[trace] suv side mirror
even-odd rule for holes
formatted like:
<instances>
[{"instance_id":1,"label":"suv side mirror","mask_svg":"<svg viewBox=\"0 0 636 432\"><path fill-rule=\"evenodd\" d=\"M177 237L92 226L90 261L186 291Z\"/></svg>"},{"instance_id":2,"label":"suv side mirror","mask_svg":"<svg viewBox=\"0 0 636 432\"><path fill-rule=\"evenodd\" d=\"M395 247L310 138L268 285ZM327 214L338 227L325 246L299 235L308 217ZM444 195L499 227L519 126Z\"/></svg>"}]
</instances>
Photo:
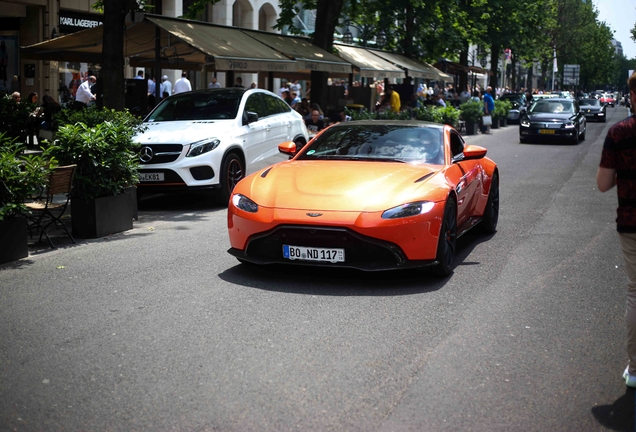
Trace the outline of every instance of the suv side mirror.
<instances>
[{"instance_id":1,"label":"suv side mirror","mask_svg":"<svg viewBox=\"0 0 636 432\"><path fill-rule=\"evenodd\" d=\"M252 112L246 111L246 122L243 124L249 124L258 121L258 114L254 112Z\"/></svg>"}]
</instances>

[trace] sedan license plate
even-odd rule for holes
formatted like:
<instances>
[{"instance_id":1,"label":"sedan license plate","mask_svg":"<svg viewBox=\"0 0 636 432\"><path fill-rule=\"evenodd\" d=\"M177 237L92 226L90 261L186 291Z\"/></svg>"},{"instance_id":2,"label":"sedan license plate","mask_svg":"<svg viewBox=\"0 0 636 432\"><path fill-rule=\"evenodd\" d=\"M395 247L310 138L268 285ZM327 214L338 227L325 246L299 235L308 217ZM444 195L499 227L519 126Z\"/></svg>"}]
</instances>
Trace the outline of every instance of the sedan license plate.
<instances>
[{"instance_id":1,"label":"sedan license plate","mask_svg":"<svg viewBox=\"0 0 636 432\"><path fill-rule=\"evenodd\" d=\"M139 173L139 180L143 182L144 181L149 182L164 181L164 173Z\"/></svg>"},{"instance_id":2,"label":"sedan license plate","mask_svg":"<svg viewBox=\"0 0 636 432\"><path fill-rule=\"evenodd\" d=\"M337 262L344 262L344 249L338 248L318 248L299 246L283 245L283 257L286 259L295 260L316 261L336 263Z\"/></svg>"},{"instance_id":3,"label":"sedan license plate","mask_svg":"<svg viewBox=\"0 0 636 432\"><path fill-rule=\"evenodd\" d=\"M554 130L548 129L540 129L539 132L541 134L554 134L555 132Z\"/></svg>"}]
</instances>

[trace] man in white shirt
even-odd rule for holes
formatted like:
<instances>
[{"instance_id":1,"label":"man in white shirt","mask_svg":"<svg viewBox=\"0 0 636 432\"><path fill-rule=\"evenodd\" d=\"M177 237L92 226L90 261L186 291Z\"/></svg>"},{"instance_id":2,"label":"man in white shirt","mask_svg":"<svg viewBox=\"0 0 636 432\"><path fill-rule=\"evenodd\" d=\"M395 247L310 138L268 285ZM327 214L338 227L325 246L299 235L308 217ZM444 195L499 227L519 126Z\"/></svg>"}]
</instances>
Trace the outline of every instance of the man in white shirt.
<instances>
[{"instance_id":1,"label":"man in white shirt","mask_svg":"<svg viewBox=\"0 0 636 432\"><path fill-rule=\"evenodd\" d=\"M182 72L181 78L175 82L174 87L174 94L177 94L190 91L192 90L191 84L189 80L187 78L187 74L184 70L184 72Z\"/></svg>"},{"instance_id":2,"label":"man in white shirt","mask_svg":"<svg viewBox=\"0 0 636 432\"><path fill-rule=\"evenodd\" d=\"M163 77L162 75L162 81L160 90L162 99L169 96L172 94L172 83L168 80L168 76L164 75ZM167 96L166 95L167 92Z\"/></svg>"},{"instance_id":3,"label":"man in white shirt","mask_svg":"<svg viewBox=\"0 0 636 432\"><path fill-rule=\"evenodd\" d=\"M87 107L88 103L96 99L96 97L91 91L91 86L96 83L96 77L91 75L88 79L81 84L78 88L73 106L74 109L81 109Z\"/></svg>"},{"instance_id":4,"label":"man in white shirt","mask_svg":"<svg viewBox=\"0 0 636 432\"><path fill-rule=\"evenodd\" d=\"M149 78L147 81L147 87L148 95L153 95L154 97L155 93L156 83L154 78Z\"/></svg>"}]
</instances>

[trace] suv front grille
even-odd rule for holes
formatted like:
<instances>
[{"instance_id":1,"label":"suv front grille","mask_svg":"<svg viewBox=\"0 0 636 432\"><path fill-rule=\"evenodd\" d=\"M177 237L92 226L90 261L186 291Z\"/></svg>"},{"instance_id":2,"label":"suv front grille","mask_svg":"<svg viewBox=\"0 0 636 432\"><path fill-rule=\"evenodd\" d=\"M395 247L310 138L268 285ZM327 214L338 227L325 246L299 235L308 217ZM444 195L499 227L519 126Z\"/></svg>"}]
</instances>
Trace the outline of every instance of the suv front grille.
<instances>
[{"instance_id":1,"label":"suv front grille","mask_svg":"<svg viewBox=\"0 0 636 432\"><path fill-rule=\"evenodd\" d=\"M146 165L168 163L177 160L183 149L183 145L179 144L146 144L148 145L143 145L139 148L138 155L140 163Z\"/></svg>"}]
</instances>

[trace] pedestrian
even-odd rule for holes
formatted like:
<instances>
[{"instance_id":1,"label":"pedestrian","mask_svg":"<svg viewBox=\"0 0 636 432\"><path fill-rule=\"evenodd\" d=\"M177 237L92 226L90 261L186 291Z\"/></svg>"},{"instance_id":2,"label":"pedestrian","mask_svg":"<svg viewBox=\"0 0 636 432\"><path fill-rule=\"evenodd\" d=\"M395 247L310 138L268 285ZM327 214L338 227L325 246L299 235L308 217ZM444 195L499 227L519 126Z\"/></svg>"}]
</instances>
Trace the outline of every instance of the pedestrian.
<instances>
[{"instance_id":1,"label":"pedestrian","mask_svg":"<svg viewBox=\"0 0 636 432\"><path fill-rule=\"evenodd\" d=\"M325 128L325 122L321 117L321 113L317 110L313 110L311 113L310 119L305 121L308 132L312 135L314 135Z\"/></svg>"},{"instance_id":2,"label":"pedestrian","mask_svg":"<svg viewBox=\"0 0 636 432\"><path fill-rule=\"evenodd\" d=\"M254 89L258 87L258 86L256 82L252 82L250 86L251 89Z\"/></svg>"},{"instance_id":3,"label":"pedestrian","mask_svg":"<svg viewBox=\"0 0 636 432\"><path fill-rule=\"evenodd\" d=\"M155 95L156 82L154 77L152 77L147 80L147 94L150 95Z\"/></svg>"},{"instance_id":4,"label":"pedestrian","mask_svg":"<svg viewBox=\"0 0 636 432\"><path fill-rule=\"evenodd\" d=\"M73 109L80 110L86 107L90 102L95 100L96 96L91 92L91 86L96 83L96 76L89 76L89 78L80 85L77 90L75 100L73 105Z\"/></svg>"},{"instance_id":5,"label":"pedestrian","mask_svg":"<svg viewBox=\"0 0 636 432\"><path fill-rule=\"evenodd\" d=\"M12 93L11 97L13 101L17 104L18 102L19 104L21 100L21 96L19 92L16 91Z\"/></svg>"},{"instance_id":6,"label":"pedestrian","mask_svg":"<svg viewBox=\"0 0 636 432\"><path fill-rule=\"evenodd\" d=\"M488 86L485 91L483 95L483 116L491 116L491 120L494 109L494 100L492 96L492 87ZM490 125L484 125L482 120L482 133L490 133Z\"/></svg>"},{"instance_id":7,"label":"pedestrian","mask_svg":"<svg viewBox=\"0 0 636 432\"><path fill-rule=\"evenodd\" d=\"M295 110L304 117L310 116L311 110L308 99L306 98L301 98L301 103L296 105Z\"/></svg>"},{"instance_id":8,"label":"pedestrian","mask_svg":"<svg viewBox=\"0 0 636 432\"><path fill-rule=\"evenodd\" d=\"M301 99L296 92L292 91L291 94L291 100L292 98L291 104L290 102L291 107L295 109L301 102Z\"/></svg>"},{"instance_id":9,"label":"pedestrian","mask_svg":"<svg viewBox=\"0 0 636 432\"><path fill-rule=\"evenodd\" d=\"M217 78L215 75L212 79L212 81L208 84L208 88L211 89L217 88L221 88L221 87L220 83L217 82Z\"/></svg>"},{"instance_id":10,"label":"pedestrian","mask_svg":"<svg viewBox=\"0 0 636 432\"><path fill-rule=\"evenodd\" d=\"M288 92L287 90L283 92L282 98L291 108L293 100L291 96L289 90Z\"/></svg>"},{"instance_id":11,"label":"pedestrian","mask_svg":"<svg viewBox=\"0 0 636 432\"><path fill-rule=\"evenodd\" d=\"M137 74L134 79L138 79L143 80L144 78L144 72L143 70L139 70Z\"/></svg>"},{"instance_id":12,"label":"pedestrian","mask_svg":"<svg viewBox=\"0 0 636 432\"><path fill-rule=\"evenodd\" d=\"M161 97L165 99L166 98L165 94L169 95L168 96L172 94L172 84L169 80L167 75L163 75L162 77L162 81L160 87L160 89Z\"/></svg>"},{"instance_id":13,"label":"pedestrian","mask_svg":"<svg viewBox=\"0 0 636 432\"><path fill-rule=\"evenodd\" d=\"M445 98L445 94L443 90L440 90L440 91L438 95L437 106L445 108L446 107L446 103L444 99Z\"/></svg>"},{"instance_id":14,"label":"pedestrian","mask_svg":"<svg viewBox=\"0 0 636 432\"><path fill-rule=\"evenodd\" d=\"M243 84L242 83L242 79L241 77L237 77L236 80L234 87L244 88Z\"/></svg>"},{"instance_id":15,"label":"pedestrian","mask_svg":"<svg viewBox=\"0 0 636 432\"><path fill-rule=\"evenodd\" d=\"M619 241L624 259L625 271L628 281L627 285L626 318L628 364L623 374L627 386L636 388L636 116L632 115L626 119L621 121L610 128L604 142L599 168L597 174L597 185L600 192L605 192L617 185L618 205L616 221ZM636 73L633 73L628 80L631 104L636 103Z\"/></svg>"},{"instance_id":16,"label":"pedestrian","mask_svg":"<svg viewBox=\"0 0 636 432\"><path fill-rule=\"evenodd\" d=\"M37 106L39 95L38 97L38 93L34 92L33 92L29 94L27 98L27 103L36 104Z\"/></svg>"},{"instance_id":17,"label":"pedestrian","mask_svg":"<svg viewBox=\"0 0 636 432\"><path fill-rule=\"evenodd\" d=\"M392 112L399 113L400 111L401 105L400 96L398 92L394 90L395 89L391 86L387 86L387 89L390 100L390 108Z\"/></svg>"},{"instance_id":18,"label":"pedestrian","mask_svg":"<svg viewBox=\"0 0 636 432\"><path fill-rule=\"evenodd\" d=\"M187 74L184 70L181 75L181 78L175 82L174 87L174 94L177 94L190 91L192 90L192 87L190 82L187 77Z\"/></svg>"}]
</instances>

